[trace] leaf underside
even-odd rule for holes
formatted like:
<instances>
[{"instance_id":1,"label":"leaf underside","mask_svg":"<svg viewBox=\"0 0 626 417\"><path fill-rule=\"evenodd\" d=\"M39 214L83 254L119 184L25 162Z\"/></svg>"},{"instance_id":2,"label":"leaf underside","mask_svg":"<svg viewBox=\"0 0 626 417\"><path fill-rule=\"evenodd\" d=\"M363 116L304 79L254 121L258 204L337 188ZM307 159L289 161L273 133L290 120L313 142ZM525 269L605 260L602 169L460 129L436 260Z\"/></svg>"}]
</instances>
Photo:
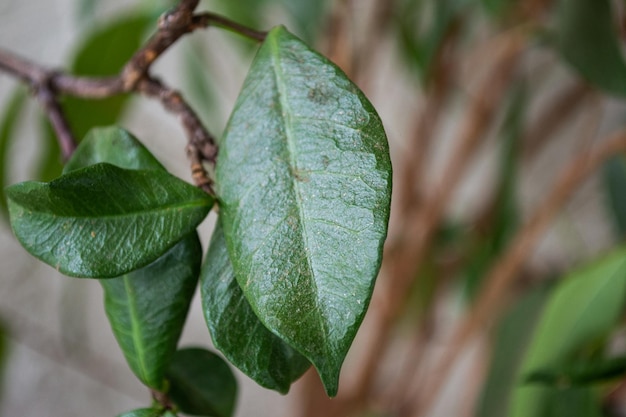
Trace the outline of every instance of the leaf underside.
<instances>
[{"instance_id":1,"label":"leaf underside","mask_svg":"<svg viewBox=\"0 0 626 417\"><path fill-rule=\"evenodd\" d=\"M280 26L268 34L251 67L222 140L216 171L225 237L236 278L254 311L265 326L309 359L317 369L330 396L336 395L340 367L365 313L381 261L382 245L386 235L390 201L391 169L386 138L380 119L362 92L334 65Z\"/></svg>"}]
</instances>

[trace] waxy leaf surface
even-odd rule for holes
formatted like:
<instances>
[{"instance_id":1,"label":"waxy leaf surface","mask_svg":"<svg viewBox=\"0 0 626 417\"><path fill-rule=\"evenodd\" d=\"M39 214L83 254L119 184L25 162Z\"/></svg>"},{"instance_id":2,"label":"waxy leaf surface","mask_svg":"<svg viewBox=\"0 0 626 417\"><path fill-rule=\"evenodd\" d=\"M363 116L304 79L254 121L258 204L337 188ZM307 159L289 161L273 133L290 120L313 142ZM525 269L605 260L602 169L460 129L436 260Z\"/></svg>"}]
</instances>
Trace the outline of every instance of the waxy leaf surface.
<instances>
[{"instance_id":1,"label":"waxy leaf surface","mask_svg":"<svg viewBox=\"0 0 626 417\"><path fill-rule=\"evenodd\" d=\"M81 277L106 278L116 277L149 264L196 228L211 208L213 201L208 195L189 184L160 170L127 170L103 163L71 172L49 183L27 182L14 185L7 189L11 225L19 241L30 253L67 275Z\"/></svg>"},{"instance_id":2,"label":"waxy leaf surface","mask_svg":"<svg viewBox=\"0 0 626 417\"><path fill-rule=\"evenodd\" d=\"M237 394L237 383L231 370L225 361L217 355L207 350L199 348L186 348L177 351L173 361L167 373L170 386L168 394L178 408L185 414L216 417L229 417L233 415Z\"/></svg>"},{"instance_id":3,"label":"waxy leaf surface","mask_svg":"<svg viewBox=\"0 0 626 417\"><path fill-rule=\"evenodd\" d=\"M215 347L219 349L231 363L263 387L287 393L292 382L299 378L310 366L309 362L295 350L268 330L259 320L250 306L236 280L225 242L221 221L218 222L212 236L209 249L201 271L201 287L203 310Z\"/></svg>"},{"instance_id":4,"label":"waxy leaf surface","mask_svg":"<svg viewBox=\"0 0 626 417\"><path fill-rule=\"evenodd\" d=\"M222 140L216 172L225 237L236 278L256 314L265 326L309 359L317 369L330 396L336 395L340 368L367 308L381 261L383 242L386 236L390 202L391 172L387 141L380 119L363 93L334 65L283 28L278 26L268 34L251 67Z\"/></svg>"},{"instance_id":5,"label":"waxy leaf surface","mask_svg":"<svg viewBox=\"0 0 626 417\"><path fill-rule=\"evenodd\" d=\"M115 336L131 369L143 383L158 390L163 388L164 374L172 359L184 324L197 282L202 256L202 249L196 232L192 232L152 264L116 278L101 280L105 296L105 309ZM103 162L107 162L126 169L165 169L140 142L128 132L118 127L94 128L80 144L65 168L66 172Z\"/></svg>"},{"instance_id":6,"label":"waxy leaf surface","mask_svg":"<svg viewBox=\"0 0 626 417\"><path fill-rule=\"evenodd\" d=\"M189 308L197 283L202 255L202 247L194 231L189 237L185 238L152 264L117 278L100 280L105 292L105 310L113 331L130 367L138 378L146 385L159 390L163 388L163 380L166 369L169 365L176 350L178 340L182 331Z\"/></svg>"}]
</instances>

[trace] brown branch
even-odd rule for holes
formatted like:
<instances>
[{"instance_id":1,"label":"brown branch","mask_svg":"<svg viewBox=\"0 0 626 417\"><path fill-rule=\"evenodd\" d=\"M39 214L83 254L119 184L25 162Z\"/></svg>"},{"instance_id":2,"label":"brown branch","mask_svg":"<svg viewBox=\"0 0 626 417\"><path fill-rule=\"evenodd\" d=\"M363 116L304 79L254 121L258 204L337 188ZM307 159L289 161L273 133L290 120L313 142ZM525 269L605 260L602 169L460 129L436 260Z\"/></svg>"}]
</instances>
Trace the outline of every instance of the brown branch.
<instances>
[{"instance_id":1,"label":"brown branch","mask_svg":"<svg viewBox=\"0 0 626 417\"><path fill-rule=\"evenodd\" d=\"M212 26L221 27L258 41L265 40L266 33L248 28L221 16L211 13L194 14L194 9L198 6L199 0L181 0L179 4L160 18L157 32L132 57L124 67L119 75L111 77L87 77L75 76L51 70L9 52L0 50L0 70L10 74L29 84L42 105L56 132L65 160L69 158L77 146L58 100L58 95L64 94L89 99L101 99L125 93L139 93L159 100L165 109L178 116L188 138L187 154L191 162L192 176L196 185L213 195L212 181L203 165L205 161L211 165L215 165L217 153L216 141L203 125L193 110L178 92L168 87L150 75L151 66L165 51L183 36L196 30Z\"/></svg>"},{"instance_id":2,"label":"brown branch","mask_svg":"<svg viewBox=\"0 0 626 417\"><path fill-rule=\"evenodd\" d=\"M489 326L488 319L494 316L504 306L510 289L522 265L535 248L538 241L555 216L584 180L612 155L626 151L626 129L613 135L590 151L585 149L568 164L544 201L536 210L524 228L519 231L509 248L487 275L484 287L469 314L465 318L453 336L450 350L444 355L433 373L428 385L416 401L424 401L424 410L430 410L440 389L462 350L477 330Z\"/></svg>"},{"instance_id":3,"label":"brown branch","mask_svg":"<svg viewBox=\"0 0 626 417\"><path fill-rule=\"evenodd\" d=\"M202 123L194 111L181 96L180 93L170 88L157 79L143 77L137 86L137 91L142 94L159 100L163 107L178 117L185 131L188 138L187 153L191 162L192 174L193 179L196 185L210 194L215 195L212 186L213 182L208 176L202 165L203 160L215 165L218 151L216 141L204 127Z\"/></svg>"}]
</instances>

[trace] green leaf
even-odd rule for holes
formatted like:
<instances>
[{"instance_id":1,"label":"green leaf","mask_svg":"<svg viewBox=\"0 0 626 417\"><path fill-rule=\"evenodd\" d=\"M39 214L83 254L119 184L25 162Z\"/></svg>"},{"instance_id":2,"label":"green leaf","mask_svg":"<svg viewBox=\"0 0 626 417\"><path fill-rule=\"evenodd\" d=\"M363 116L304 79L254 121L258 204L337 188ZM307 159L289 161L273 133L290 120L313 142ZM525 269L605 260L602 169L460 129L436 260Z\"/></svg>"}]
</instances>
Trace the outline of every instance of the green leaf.
<instances>
[{"instance_id":1,"label":"green leaf","mask_svg":"<svg viewBox=\"0 0 626 417\"><path fill-rule=\"evenodd\" d=\"M133 410L119 415L116 417L165 417L173 414L168 414L168 412L159 408L144 408L140 409Z\"/></svg>"},{"instance_id":2,"label":"green leaf","mask_svg":"<svg viewBox=\"0 0 626 417\"><path fill-rule=\"evenodd\" d=\"M197 282L202 256L202 249L196 232L188 236L150 265L114 279L101 280L105 295L105 309L116 338L132 370L143 383L157 390L161 390L165 371L172 359L184 324ZM155 169L164 171L163 167L139 141L125 130L116 127L94 128L80 144L65 168L67 172L102 162L107 162L126 169Z\"/></svg>"},{"instance_id":3,"label":"green leaf","mask_svg":"<svg viewBox=\"0 0 626 417\"><path fill-rule=\"evenodd\" d=\"M622 96L626 95L626 64L622 54L616 25L611 13L611 5L609 0L560 0L558 11L559 23L556 32L556 44L561 54L567 62L587 80L606 92Z\"/></svg>"},{"instance_id":4,"label":"green leaf","mask_svg":"<svg viewBox=\"0 0 626 417\"><path fill-rule=\"evenodd\" d=\"M26 91L22 88L16 88L9 98L4 115L0 121L0 215L5 218L8 215L6 198L4 190L7 184L8 170L11 164L8 160L8 150L12 140L15 136L14 132L17 124L18 119L24 107L26 96Z\"/></svg>"},{"instance_id":5,"label":"green leaf","mask_svg":"<svg viewBox=\"0 0 626 417\"><path fill-rule=\"evenodd\" d=\"M619 155L612 158L604 165L603 174L603 178L609 207L611 212L611 216L614 221L615 225L616 236L621 239L626 238L626 155Z\"/></svg>"},{"instance_id":6,"label":"green leaf","mask_svg":"<svg viewBox=\"0 0 626 417\"><path fill-rule=\"evenodd\" d=\"M140 46L143 40L146 30L155 23L150 16L144 15L136 16L120 17L97 29L87 36L77 52L70 68L74 74L89 76L110 76L118 74L126 63ZM77 138L82 138L92 127L108 125L115 123L121 114L128 100L129 95L121 95L103 100L89 100L67 97L63 102L63 107L70 123L73 132Z\"/></svg>"},{"instance_id":7,"label":"green leaf","mask_svg":"<svg viewBox=\"0 0 626 417\"><path fill-rule=\"evenodd\" d=\"M542 385L531 385L518 388L516 414L507 414L513 417L517 416L522 417L603 417L606 415L602 411L601 404L597 390L589 387L565 387L561 388L549 387Z\"/></svg>"},{"instance_id":8,"label":"green leaf","mask_svg":"<svg viewBox=\"0 0 626 417\"><path fill-rule=\"evenodd\" d=\"M105 278L115 277L149 264L197 227L211 208L213 201L208 195L189 184L160 170L126 170L104 163L71 172L49 183L27 182L10 186L7 190L11 223L15 234L20 242L31 254L67 275L82 277Z\"/></svg>"},{"instance_id":9,"label":"green leaf","mask_svg":"<svg viewBox=\"0 0 626 417\"><path fill-rule=\"evenodd\" d=\"M202 248L196 233L192 233L150 265L118 278L101 280L105 295L105 309L113 331L130 367L138 378L149 387L159 390L163 389L164 374L174 355L197 283L202 256Z\"/></svg>"},{"instance_id":10,"label":"green leaf","mask_svg":"<svg viewBox=\"0 0 626 417\"><path fill-rule=\"evenodd\" d=\"M319 372L330 397L336 394L340 367L366 311L380 264L389 215L391 172L387 141L380 119L362 92L334 65L281 27L271 30L252 65L222 140L216 171L225 236L235 275L254 311L264 325L310 360Z\"/></svg>"},{"instance_id":11,"label":"green leaf","mask_svg":"<svg viewBox=\"0 0 626 417\"><path fill-rule=\"evenodd\" d=\"M237 395L237 383L233 374L228 365L217 355L202 348L186 348L177 351L167 375L170 382L170 397L176 405L183 413L203 416L222 417L229 417L233 415L234 408Z\"/></svg>"},{"instance_id":12,"label":"green leaf","mask_svg":"<svg viewBox=\"0 0 626 417\"><path fill-rule=\"evenodd\" d=\"M476 415L482 417L498 417L507 415L507 409L512 392L516 385L516 377L537 321L549 294L550 287L544 285L533 290L512 307L499 324L497 328L489 372L479 401Z\"/></svg>"},{"instance_id":13,"label":"green leaf","mask_svg":"<svg viewBox=\"0 0 626 417\"><path fill-rule=\"evenodd\" d=\"M221 351L231 363L263 387L287 393L292 382L299 378L310 366L309 362L292 348L265 328L254 313L235 278L232 265L230 261L220 219L218 220L201 273L201 288L204 313L215 347Z\"/></svg>"},{"instance_id":14,"label":"green leaf","mask_svg":"<svg viewBox=\"0 0 626 417\"><path fill-rule=\"evenodd\" d=\"M150 169L163 170L165 169L162 165L145 147L140 141L127 131L115 126L92 129L78 146L71 159L66 165L64 169L64 173L104 162L117 166L121 168L138 170L142 169L146 170Z\"/></svg>"},{"instance_id":15,"label":"green leaf","mask_svg":"<svg viewBox=\"0 0 626 417\"><path fill-rule=\"evenodd\" d=\"M555 386L564 384L573 385L587 385L607 381L626 374L626 356L586 360L578 360L572 364L565 366L560 373L548 371L536 371L528 375L524 380L525 384L541 383Z\"/></svg>"},{"instance_id":16,"label":"green leaf","mask_svg":"<svg viewBox=\"0 0 626 417\"><path fill-rule=\"evenodd\" d=\"M551 296L544 310L521 369L521 382L536 371L558 373L575 361L574 355L590 343L608 334L618 320L623 309L626 292L626 249L621 248L610 255L580 270L574 272L561 283ZM515 393L510 414L514 416L541 415L537 411L546 408L545 393L539 389L529 389L521 386Z\"/></svg>"}]
</instances>

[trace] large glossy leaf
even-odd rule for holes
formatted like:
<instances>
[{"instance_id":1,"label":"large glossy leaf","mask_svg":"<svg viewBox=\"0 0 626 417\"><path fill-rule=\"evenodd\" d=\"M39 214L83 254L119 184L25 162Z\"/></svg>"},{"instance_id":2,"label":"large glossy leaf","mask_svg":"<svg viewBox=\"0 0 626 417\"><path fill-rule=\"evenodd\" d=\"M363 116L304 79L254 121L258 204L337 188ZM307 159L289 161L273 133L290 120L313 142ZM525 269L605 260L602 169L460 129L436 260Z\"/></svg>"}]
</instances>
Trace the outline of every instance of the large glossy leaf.
<instances>
[{"instance_id":1,"label":"large glossy leaf","mask_svg":"<svg viewBox=\"0 0 626 417\"><path fill-rule=\"evenodd\" d=\"M554 292L544 310L520 372L520 383L524 383L529 376L538 372L559 374L574 362L574 355L590 343L608 334L617 321L623 309L626 293L626 250L622 248L607 257L571 274ZM546 393L539 387L527 384L517 389L514 397L510 414L516 416L539 415L537 410L542 410L547 406Z\"/></svg>"},{"instance_id":2,"label":"large glossy leaf","mask_svg":"<svg viewBox=\"0 0 626 417\"><path fill-rule=\"evenodd\" d=\"M256 316L245 297L235 278L232 265L230 261L220 219L218 220L201 273L202 302L205 316L215 347L219 349L231 363L263 387L287 393L292 382L301 376L311 365L307 360L279 338L266 329Z\"/></svg>"},{"instance_id":3,"label":"large glossy leaf","mask_svg":"<svg viewBox=\"0 0 626 417\"><path fill-rule=\"evenodd\" d=\"M7 204L4 189L7 184L7 180L8 170L11 164L8 160L8 149L11 143L11 140L15 137L14 132L20 114L24 105L26 97L26 91L21 88L17 88L11 95L8 101L5 112L0 121L0 215L4 218L7 214Z\"/></svg>"},{"instance_id":4,"label":"large glossy leaf","mask_svg":"<svg viewBox=\"0 0 626 417\"><path fill-rule=\"evenodd\" d=\"M318 370L329 394L335 395L341 365L365 313L381 261L382 245L386 235L390 201L391 171L387 142L380 119L367 99L338 68L280 26L269 33L252 65L222 140L216 172L226 241L236 277L253 309L263 324L310 360Z\"/></svg>"},{"instance_id":5,"label":"large glossy leaf","mask_svg":"<svg viewBox=\"0 0 626 417\"><path fill-rule=\"evenodd\" d=\"M622 54L616 25L617 19L612 18L610 0L560 0L558 11L559 24L556 35L557 46L565 60L590 82L607 92L623 96L626 95L626 63Z\"/></svg>"},{"instance_id":6,"label":"large glossy leaf","mask_svg":"<svg viewBox=\"0 0 626 417\"><path fill-rule=\"evenodd\" d=\"M193 232L150 265L114 279L101 280L105 295L105 309L114 333L130 367L142 382L155 389L161 389L165 371L174 354L196 286L202 256L202 252L197 233ZM165 169L140 142L128 132L118 127L94 128L80 144L65 168L65 173L104 161L126 169Z\"/></svg>"},{"instance_id":7,"label":"large glossy leaf","mask_svg":"<svg viewBox=\"0 0 626 417\"><path fill-rule=\"evenodd\" d=\"M170 384L169 395L177 407L184 413L202 416L221 417L229 417L233 415L237 394L237 384L234 376L228 365L217 355L202 348L187 348L177 351L167 374Z\"/></svg>"},{"instance_id":8,"label":"large glossy leaf","mask_svg":"<svg viewBox=\"0 0 626 417\"><path fill-rule=\"evenodd\" d=\"M189 308L197 283L202 255L202 247L195 232L180 242L149 266L139 269L121 277L101 281L105 294L105 310L113 331L130 367L138 378L146 385L159 390L163 388L164 374L176 350L178 340L182 331Z\"/></svg>"},{"instance_id":9,"label":"large glossy leaf","mask_svg":"<svg viewBox=\"0 0 626 417\"><path fill-rule=\"evenodd\" d=\"M615 235L622 239L626 238L626 155L619 155L612 158L604 165L603 174L605 189L607 196L607 201L611 216L615 225Z\"/></svg>"},{"instance_id":10,"label":"large glossy leaf","mask_svg":"<svg viewBox=\"0 0 626 417\"><path fill-rule=\"evenodd\" d=\"M213 201L208 195L189 184L160 170L126 170L104 163L71 172L49 183L27 182L14 185L7 189L11 222L15 234L23 246L32 254L67 275L82 277L107 278L118 276L149 264L197 227L211 208Z\"/></svg>"}]
</instances>

